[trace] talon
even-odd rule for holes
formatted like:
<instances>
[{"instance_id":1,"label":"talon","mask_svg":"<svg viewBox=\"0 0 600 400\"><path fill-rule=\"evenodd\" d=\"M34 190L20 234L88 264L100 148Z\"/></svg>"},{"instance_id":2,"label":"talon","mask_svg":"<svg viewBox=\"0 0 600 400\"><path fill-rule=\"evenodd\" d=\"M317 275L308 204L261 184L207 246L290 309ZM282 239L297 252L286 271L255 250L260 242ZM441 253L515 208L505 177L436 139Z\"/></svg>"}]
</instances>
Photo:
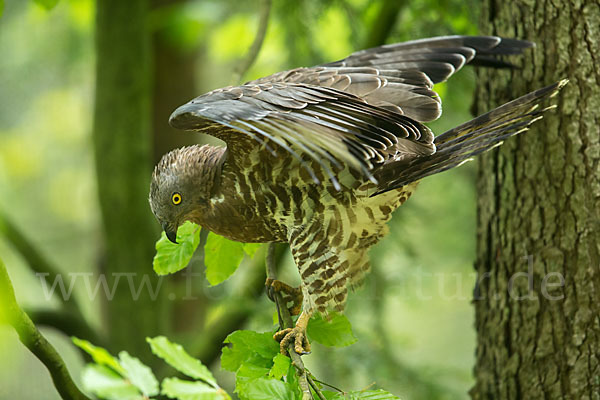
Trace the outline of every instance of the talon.
<instances>
[{"instance_id":1,"label":"talon","mask_svg":"<svg viewBox=\"0 0 600 400\"><path fill-rule=\"evenodd\" d=\"M292 328L287 328L278 332L274 335L274 339L280 341L280 352L286 356L288 352L288 346L292 343L294 343L294 350L297 354L302 355L310 354L311 348L305 333L302 329L303 328L296 327Z\"/></svg>"},{"instance_id":2,"label":"talon","mask_svg":"<svg viewBox=\"0 0 600 400\"><path fill-rule=\"evenodd\" d=\"M287 328L277 332L273 335L273 339L277 341L277 342L281 342L283 340L286 335L292 331L292 328Z\"/></svg>"},{"instance_id":3,"label":"talon","mask_svg":"<svg viewBox=\"0 0 600 400\"><path fill-rule=\"evenodd\" d=\"M306 334L306 328L311 315L303 312L298 319L294 328L286 328L275 333L273 337L275 340L280 342L280 352L285 355L288 353L288 347L292 342L294 345L294 350L297 354L302 355L309 354L311 351L311 347Z\"/></svg>"},{"instance_id":4,"label":"talon","mask_svg":"<svg viewBox=\"0 0 600 400\"><path fill-rule=\"evenodd\" d=\"M291 315L296 315L300 314L302 305L303 295L301 289L292 287L283 282L271 278L267 278L265 282L266 289L267 295L271 301L275 302L274 293L279 292L284 293L283 300L286 305L292 301L292 305L289 309Z\"/></svg>"}]
</instances>

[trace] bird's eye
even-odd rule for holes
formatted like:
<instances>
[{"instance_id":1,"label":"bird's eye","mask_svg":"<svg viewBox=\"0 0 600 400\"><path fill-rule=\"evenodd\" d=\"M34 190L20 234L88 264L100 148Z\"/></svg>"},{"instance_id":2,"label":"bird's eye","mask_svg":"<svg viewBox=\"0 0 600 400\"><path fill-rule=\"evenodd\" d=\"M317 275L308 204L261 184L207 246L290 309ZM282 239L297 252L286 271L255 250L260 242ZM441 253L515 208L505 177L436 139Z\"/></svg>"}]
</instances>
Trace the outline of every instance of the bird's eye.
<instances>
[{"instance_id":1,"label":"bird's eye","mask_svg":"<svg viewBox=\"0 0 600 400\"><path fill-rule=\"evenodd\" d=\"M179 205L182 201L182 197L180 193L175 192L172 196L172 203L175 205Z\"/></svg>"}]
</instances>

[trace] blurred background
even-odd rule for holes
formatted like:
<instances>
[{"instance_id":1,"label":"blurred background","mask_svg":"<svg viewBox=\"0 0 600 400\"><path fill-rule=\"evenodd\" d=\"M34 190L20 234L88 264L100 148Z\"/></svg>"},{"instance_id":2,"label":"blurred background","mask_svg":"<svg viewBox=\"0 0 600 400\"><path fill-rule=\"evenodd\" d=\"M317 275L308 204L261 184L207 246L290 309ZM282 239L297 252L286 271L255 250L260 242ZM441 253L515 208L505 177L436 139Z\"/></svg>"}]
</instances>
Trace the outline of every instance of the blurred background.
<instances>
[{"instance_id":1,"label":"blurred background","mask_svg":"<svg viewBox=\"0 0 600 400\"><path fill-rule=\"evenodd\" d=\"M86 359L71 344L69 336L78 336L107 347L114 353L124 348L151 364L143 337L163 333L217 370L222 339L235 329L273 330L274 307L264 294L264 249L243 264L231 280L211 289L203 276L202 254L198 254L187 269L162 281L159 294L151 299L128 299L117 290L119 301L107 302L98 279L102 271L129 271L129 265L117 268L109 232L120 231L133 242L139 237L150 251L136 258L136 271L153 276L151 253L159 232L147 205L141 212L150 227L138 226L134 220L120 219L121 225L106 224L107 213L102 211L98 187L112 188L111 181L98 175L93 136L96 65L95 30L96 3L91 0L5 0L0 25L0 254L8 269L19 301L62 354L76 380ZM475 278L473 267L475 235L475 165L466 166L425 180L410 200L394 214L389 234L372 253L374 267L364 287L351 296L346 313L359 340L350 347L333 349L315 344L311 355L304 357L308 367L320 379L344 390L359 390L373 383L405 399L465 399L472 382L475 341L471 301ZM169 129L167 122L171 110L208 90L292 68L332 61L366 47L430 36L477 33L478 2L474 0L405 1L401 0L273 0L265 40L254 64L236 81L238 70L256 35L265 0L152 0L142 25L148 37L149 121L138 148L149 149L148 163L139 166L143 180L131 195L145 200L152 166L167 150L207 139ZM58 399L46 369L21 345L11 327L0 326L0 399L39 400ZM469 119L475 73L467 67L447 83L436 85L444 104L443 118L428 125L438 134ZM289 253L282 247L280 279L298 285L299 279ZM161 323L142 325L133 322L138 309L146 322L154 318ZM232 392L233 377L222 371L217 375ZM71 296L57 296L62 286L55 278L60 277ZM134 151L123 146L123 159ZM121 244L127 253L128 239Z\"/></svg>"}]
</instances>

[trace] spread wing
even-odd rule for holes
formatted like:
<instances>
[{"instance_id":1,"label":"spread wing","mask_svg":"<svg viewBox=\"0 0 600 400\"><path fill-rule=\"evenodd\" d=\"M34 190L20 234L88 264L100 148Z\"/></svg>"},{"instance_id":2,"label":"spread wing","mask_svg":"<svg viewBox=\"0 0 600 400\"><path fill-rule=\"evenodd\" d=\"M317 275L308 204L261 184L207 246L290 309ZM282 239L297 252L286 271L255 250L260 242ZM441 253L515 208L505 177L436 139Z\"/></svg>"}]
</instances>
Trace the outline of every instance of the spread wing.
<instances>
[{"instance_id":1,"label":"spread wing","mask_svg":"<svg viewBox=\"0 0 600 400\"><path fill-rule=\"evenodd\" d=\"M388 160L417 155L427 155L435 152L432 132L422 124L398 113L371 105L358 97L332 88L285 82L250 84L216 90L201 96L178 108L170 118L171 125L180 129L201 131L222 139L227 143L229 157L243 157L258 146L264 146L266 150L273 151L273 146L280 146L299 160L317 182L314 172L306 161L305 155L318 162L337 187L337 182L329 165L342 169L346 164L370 177L373 167Z\"/></svg>"},{"instance_id":2,"label":"spread wing","mask_svg":"<svg viewBox=\"0 0 600 400\"><path fill-rule=\"evenodd\" d=\"M432 88L435 83L443 82L466 64L494 67L513 67L513 65L500 59L499 56L520 54L524 49L534 46L531 42L513 39L507 39L494 36L446 36L411 41L377 47L356 52L342 60L310 68L299 68L274 74L248 83L284 82L299 83L331 87L358 96L374 106L385 108L422 122L436 120L441 114L441 102L438 95Z\"/></svg>"},{"instance_id":3,"label":"spread wing","mask_svg":"<svg viewBox=\"0 0 600 400\"><path fill-rule=\"evenodd\" d=\"M467 63L496 67L512 66L497 57L504 55L518 54L534 44L524 41L488 36L447 36L388 45L357 52L342 60L310 68L301 68L282 72L236 87L228 87L205 94L178 108L171 116L170 124L179 129L203 131L227 142L229 157L242 157L261 146L274 153L273 146L279 146L297 158L318 183L316 176L306 161L306 157L318 162L337 187L337 182L329 166L340 167L348 165L370 177L373 167L389 160L409 160L415 157L433 154L435 149L432 132L419 122L437 119L441 113L440 99L433 89L433 84L443 81Z\"/></svg>"}]
</instances>

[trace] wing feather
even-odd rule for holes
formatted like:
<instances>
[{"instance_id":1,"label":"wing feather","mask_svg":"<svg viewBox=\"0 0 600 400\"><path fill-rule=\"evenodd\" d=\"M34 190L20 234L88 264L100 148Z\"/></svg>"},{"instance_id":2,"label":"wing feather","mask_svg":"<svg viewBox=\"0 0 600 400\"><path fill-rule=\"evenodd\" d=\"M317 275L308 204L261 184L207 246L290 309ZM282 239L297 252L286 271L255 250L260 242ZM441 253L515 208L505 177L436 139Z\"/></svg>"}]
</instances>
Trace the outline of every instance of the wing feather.
<instances>
[{"instance_id":1,"label":"wing feather","mask_svg":"<svg viewBox=\"0 0 600 400\"><path fill-rule=\"evenodd\" d=\"M513 66L499 57L521 53L525 49L534 45L530 42L493 36L447 36L387 45L356 52L342 60L309 68L299 68L274 74L239 86L219 89L203 95L180 107L171 115L170 124L177 128L205 132L227 142L229 157L245 157L249 152L264 149L275 156L282 150L297 159L315 181L320 181L309 160L315 161L338 189L339 185L331 168L338 170L347 165L375 181L372 172L377 165L396 161L404 163L422 156L431 156L437 149L432 132L420 122L435 120L441 115L441 100L433 88L434 84L445 80L468 63L494 67Z\"/></svg>"},{"instance_id":2,"label":"wing feather","mask_svg":"<svg viewBox=\"0 0 600 400\"><path fill-rule=\"evenodd\" d=\"M402 114L421 122L436 120L441 114L441 101L432 86L436 83L443 82L468 63L490 67L515 67L511 63L504 61L499 57L520 54L524 49L534 46L531 42L513 39L507 39L494 36L444 36L381 46L356 52L341 60L309 68L299 68L274 74L248 83L286 82L311 84L317 86L326 86L353 94L366 100L370 104Z\"/></svg>"},{"instance_id":3,"label":"wing feather","mask_svg":"<svg viewBox=\"0 0 600 400\"><path fill-rule=\"evenodd\" d=\"M371 171L375 165L380 164L402 152L403 156L434 153L435 149L432 132L420 123L397 113L373 106L356 96L331 88L300 84L280 82L271 84L248 85L220 89L201 96L179 108L171 115L170 124L177 128L203 131L227 142L230 157L243 157L259 145L272 147L276 146L286 151L299 161L302 166L307 169L313 179L318 182L315 172L303 156L313 159L326 173L336 188L340 186L330 166L341 169L344 164L372 179ZM257 142L256 146L239 145L242 135ZM215 129L219 125L230 129Z\"/></svg>"}]
</instances>

